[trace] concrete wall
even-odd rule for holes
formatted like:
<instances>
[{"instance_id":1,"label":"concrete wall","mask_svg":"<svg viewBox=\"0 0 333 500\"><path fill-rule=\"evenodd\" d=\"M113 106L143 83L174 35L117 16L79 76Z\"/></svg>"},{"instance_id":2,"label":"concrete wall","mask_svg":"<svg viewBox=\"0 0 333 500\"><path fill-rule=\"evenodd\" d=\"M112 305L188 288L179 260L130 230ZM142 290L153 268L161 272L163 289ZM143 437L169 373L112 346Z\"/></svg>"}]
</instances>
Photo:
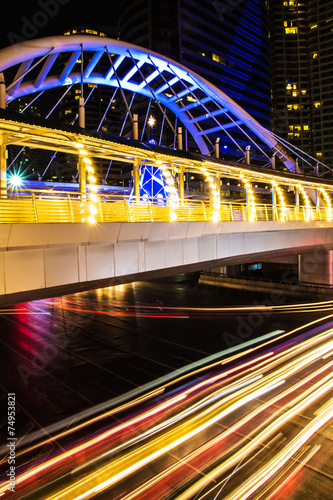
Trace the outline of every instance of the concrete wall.
<instances>
[{"instance_id":1,"label":"concrete wall","mask_svg":"<svg viewBox=\"0 0 333 500\"><path fill-rule=\"evenodd\" d=\"M82 224L0 224L0 304L43 297L48 289L55 295L66 292L83 290L83 283L86 288L100 286L157 276L160 270L165 274L223 265L235 258L254 255L284 252L299 253L300 249L309 249L320 245L333 249L333 222L255 222L225 222L221 223L201 222L177 222L175 223L104 223L93 226Z\"/></svg>"}]
</instances>

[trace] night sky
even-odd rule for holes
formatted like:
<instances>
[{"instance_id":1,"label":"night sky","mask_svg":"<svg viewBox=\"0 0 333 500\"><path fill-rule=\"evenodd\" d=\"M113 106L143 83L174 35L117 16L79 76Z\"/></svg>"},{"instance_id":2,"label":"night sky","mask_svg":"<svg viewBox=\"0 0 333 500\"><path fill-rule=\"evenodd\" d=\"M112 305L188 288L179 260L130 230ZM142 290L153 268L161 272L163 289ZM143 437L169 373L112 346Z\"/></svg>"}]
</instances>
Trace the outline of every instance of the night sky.
<instances>
[{"instance_id":1,"label":"night sky","mask_svg":"<svg viewBox=\"0 0 333 500\"><path fill-rule=\"evenodd\" d=\"M6 9L6 16L2 15L0 19L0 49L17 42L40 37L57 35L73 27L83 26L93 28L109 26L117 26L118 22L117 13L117 8L120 2L113 0L106 1L100 0L94 0L91 2L85 2L81 0L29 0L29 2L24 2L12 3L13 7L11 8L9 3Z\"/></svg>"}]
</instances>

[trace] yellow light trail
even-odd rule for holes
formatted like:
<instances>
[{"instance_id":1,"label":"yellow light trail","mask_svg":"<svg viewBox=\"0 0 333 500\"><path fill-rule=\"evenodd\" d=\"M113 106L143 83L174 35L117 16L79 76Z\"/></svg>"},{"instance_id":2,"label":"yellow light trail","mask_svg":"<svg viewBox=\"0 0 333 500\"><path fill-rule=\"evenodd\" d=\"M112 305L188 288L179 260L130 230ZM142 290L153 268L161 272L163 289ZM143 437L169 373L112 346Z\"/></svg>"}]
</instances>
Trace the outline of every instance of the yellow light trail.
<instances>
[{"instance_id":1,"label":"yellow light trail","mask_svg":"<svg viewBox=\"0 0 333 500\"><path fill-rule=\"evenodd\" d=\"M257 358L258 364L252 368L253 360L246 361L239 367L232 368L208 379L197 383L172 400L167 401L161 405L160 409L166 408L169 406L201 388L217 382L223 378L232 376L241 369L243 370L243 377L238 383L243 383L250 377L263 376L264 371L272 370L277 363L285 362L292 356L298 355L304 350L309 349L331 336L333 330L329 329L299 345L293 346L280 353L275 355L271 352L265 354ZM309 353L304 353L298 360L294 360L286 367L281 368L270 378L258 384L254 385L254 389L261 390L262 384L273 383L283 383L283 377L289 376L315 360L319 357L325 357L332 354L332 341L322 346L318 346L315 350ZM18 476L18 481L22 481L35 473L38 473L57 463L72 454L88 447L92 444L97 443L116 432L117 428L111 430L92 440L85 443L65 454L41 465L41 467L29 472L26 476ZM146 413L148 416L154 414L154 412L159 411L157 406ZM128 423L123 423L118 429L125 428ZM308 324L309 326L317 323L320 320L316 320ZM231 401L234 396L231 396L223 402ZM234 357L225 361L230 363L230 359L237 359ZM137 421L145 417L140 415ZM283 334L281 338L285 337L288 334ZM214 408L218 409L219 402ZM237 397L241 396L242 392L240 392ZM244 389L243 394L248 391ZM251 349L246 352L253 352ZM292 332L296 332L300 327ZM332 366L330 363L326 366ZM216 366L215 362L212 366ZM132 422L136 422L135 418ZM244 356L244 353L239 354ZM270 359L274 356L274 359Z\"/></svg>"},{"instance_id":2,"label":"yellow light trail","mask_svg":"<svg viewBox=\"0 0 333 500\"><path fill-rule=\"evenodd\" d=\"M314 418L289 444L255 474L251 477L235 492L225 498L225 500L245 500L274 475L283 465L287 463L300 448L322 427L328 423L333 417L333 398L329 405Z\"/></svg>"},{"instance_id":3,"label":"yellow light trail","mask_svg":"<svg viewBox=\"0 0 333 500\"><path fill-rule=\"evenodd\" d=\"M251 441L229 459L212 470L203 478L198 481L181 494L177 496L177 500L188 500L192 498L208 484L222 474L245 458L250 453L261 443L263 443L268 439L286 423L302 412L309 406L332 390L332 385L333 375L331 373L318 383L316 389L311 388L311 390L307 391L307 395L290 408L287 407L285 412L277 418L262 431ZM331 415L327 420L316 417L317 422L315 428L317 429L333 416L333 405L329 415ZM304 434L309 438L308 434Z\"/></svg>"},{"instance_id":4,"label":"yellow light trail","mask_svg":"<svg viewBox=\"0 0 333 500\"><path fill-rule=\"evenodd\" d=\"M273 375L263 382L259 381L255 382L251 392L246 394L247 390L239 391L245 395L225 409L218 413L207 421L196 427L186 434L173 440L169 439L170 443L163 447L160 447L155 451L134 463L110 477L99 486L87 490L89 491L81 494L85 496L73 497L79 499L84 498L88 498L89 495L106 488L126 477L134 471L139 469L185 441L193 437L209 426L215 423L223 417L241 406L263 394L269 390L284 383L283 377L287 375L290 376L320 356L329 349L332 348L333 341L327 342L324 346L320 346L310 353L306 353L297 360L293 360L287 367L283 366ZM67 495L74 495L74 487L72 487L51 498L67 498ZM145 446L136 452L131 454L131 462L133 462L134 455L139 455L145 450ZM89 475L81 484L76 487L80 488L94 478ZM101 474L106 473L114 467L114 463L101 470ZM216 403L213 407L209 409L209 413L219 408L220 403ZM230 400L235 396L229 396L224 400L224 404ZM200 414L201 420L204 414L208 415L208 410ZM154 449L154 443L148 447ZM306 342L309 346L310 341Z\"/></svg>"},{"instance_id":5,"label":"yellow light trail","mask_svg":"<svg viewBox=\"0 0 333 500\"><path fill-rule=\"evenodd\" d=\"M125 498L129 500L135 498L136 494L142 493L167 476L174 472L185 464L193 460L198 456L226 438L234 433L240 432L240 429L247 423L255 420L257 416L268 408L276 404L287 396L292 392L296 392L317 377L326 371L332 369L333 363L329 363L317 370L307 377L298 382L291 387L288 387L286 390L271 398L241 419L221 433L215 438L209 441L186 457L180 461L177 462L145 484L141 486ZM246 442L253 435L259 430L262 425L267 425L268 421L266 418L266 421L245 437L242 441ZM313 386L296 399L294 397L294 402L298 401L303 397L312 392ZM283 409L283 408L271 415L271 419L275 418ZM322 382L321 380L314 388L321 386ZM269 443L265 445L265 447L269 446ZM224 450L225 454L228 450Z\"/></svg>"}]
</instances>

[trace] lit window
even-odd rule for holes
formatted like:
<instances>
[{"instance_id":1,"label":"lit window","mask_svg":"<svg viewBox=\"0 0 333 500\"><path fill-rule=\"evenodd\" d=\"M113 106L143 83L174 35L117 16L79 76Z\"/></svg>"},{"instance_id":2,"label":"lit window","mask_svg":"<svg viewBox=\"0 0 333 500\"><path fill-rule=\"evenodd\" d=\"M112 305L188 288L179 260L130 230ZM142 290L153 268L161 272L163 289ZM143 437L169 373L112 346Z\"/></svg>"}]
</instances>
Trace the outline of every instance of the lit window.
<instances>
[{"instance_id":1,"label":"lit window","mask_svg":"<svg viewBox=\"0 0 333 500\"><path fill-rule=\"evenodd\" d=\"M297 34L298 32L298 28L296 27L286 27L285 30L285 34Z\"/></svg>"},{"instance_id":2,"label":"lit window","mask_svg":"<svg viewBox=\"0 0 333 500\"><path fill-rule=\"evenodd\" d=\"M322 152L316 152L316 156L318 157L322 157Z\"/></svg>"},{"instance_id":3,"label":"lit window","mask_svg":"<svg viewBox=\"0 0 333 500\"><path fill-rule=\"evenodd\" d=\"M315 51L312 55L312 58L315 59L318 57L318 53L316 52Z\"/></svg>"},{"instance_id":4,"label":"lit window","mask_svg":"<svg viewBox=\"0 0 333 500\"><path fill-rule=\"evenodd\" d=\"M212 59L215 61L220 63L221 64L225 64L225 59L222 57L218 55L213 53L212 55Z\"/></svg>"},{"instance_id":5,"label":"lit window","mask_svg":"<svg viewBox=\"0 0 333 500\"><path fill-rule=\"evenodd\" d=\"M315 29L319 26L316 24L312 26L310 26L310 29Z\"/></svg>"},{"instance_id":6,"label":"lit window","mask_svg":"<svg viewBox=\"0 0 333 500\"><path fill-rule=\"evenodd\" d=\"M314 102L314 107L317 108L321 107L321 102Z\"/></svg>"}]
</instances>

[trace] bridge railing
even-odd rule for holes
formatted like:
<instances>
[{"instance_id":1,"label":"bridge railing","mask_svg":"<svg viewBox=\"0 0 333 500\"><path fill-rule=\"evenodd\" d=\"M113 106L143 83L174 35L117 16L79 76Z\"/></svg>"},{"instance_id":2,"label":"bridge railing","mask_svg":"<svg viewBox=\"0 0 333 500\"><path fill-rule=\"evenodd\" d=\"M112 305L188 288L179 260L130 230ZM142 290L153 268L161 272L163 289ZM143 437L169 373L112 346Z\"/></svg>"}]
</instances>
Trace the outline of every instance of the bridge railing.
<instances>
[{"instance_id":1,"label":"bridge railing","mask_svg":"<svg viewBox=\"0 0 333 500\"><path fill-rule=\"evenodd\" d=\"M6 196L0 197L0 223L78 223L86 219L89 212L89 194L85 195L71 192L13 190L7 191ZM187 199L179 200L178 206L172 206L167 200L145 199L137 202L129 196L101 194L98 196L96 222L164 222L173 220L182 221L206 221L213 220L214 214L216 219L216 213L208 201ZM331 211L324 207L286 206L263 204L257 204L253 207L243 203L221 202L218 217L220 221L297 221L320 220L331 220L332 216Z\"/></svg>"}]
</instances>

